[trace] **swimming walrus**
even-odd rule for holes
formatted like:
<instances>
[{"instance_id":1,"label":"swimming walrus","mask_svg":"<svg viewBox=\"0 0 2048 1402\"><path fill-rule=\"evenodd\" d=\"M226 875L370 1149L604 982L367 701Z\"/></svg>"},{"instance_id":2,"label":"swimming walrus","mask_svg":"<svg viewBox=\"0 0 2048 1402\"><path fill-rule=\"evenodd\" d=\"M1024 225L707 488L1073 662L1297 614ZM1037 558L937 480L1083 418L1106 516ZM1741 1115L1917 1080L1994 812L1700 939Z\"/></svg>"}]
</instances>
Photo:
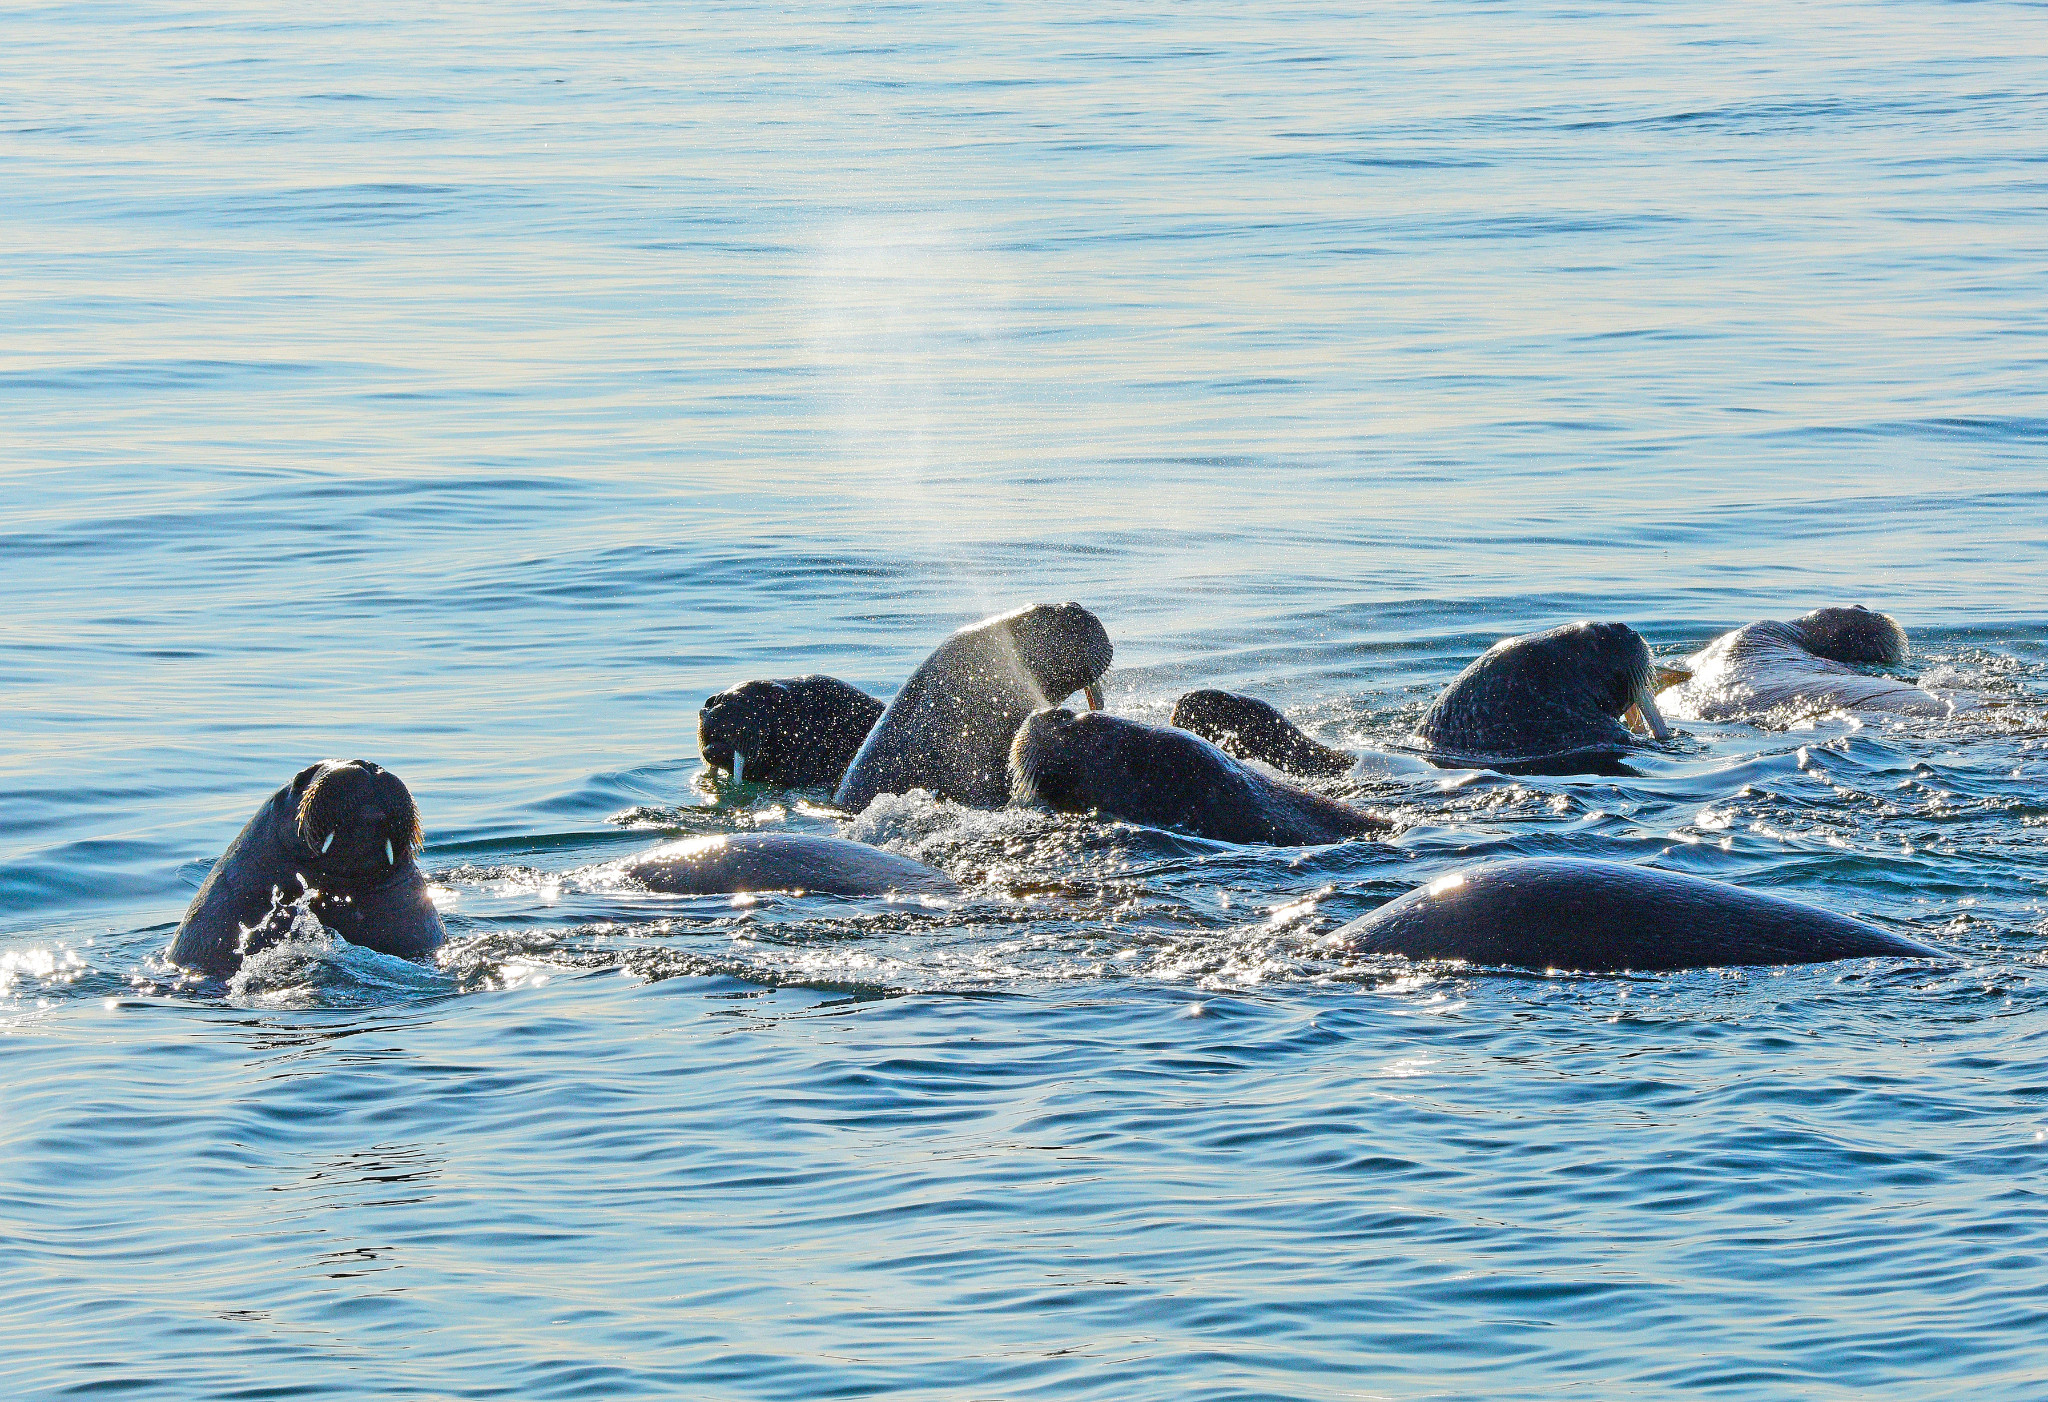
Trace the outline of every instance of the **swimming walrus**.
<instances>
[{"instance_id":1,"label":"swimming walrus","mask_svg":"<svg viewBox=\"0 0 2048 1402\"><path fill-rule=\"evenodd\" d=\"M327 761L306 767L259 809L214 865L186 912L166 955L170 962L223 978L235 973L245 957L282 940L290 932L298 900L328 928L347 942L412 960L429 956L444 940L443 926L415 860L422 838L417 808L406 786L394 775L367 760Z\"/></svg>"},{"instance_id":2,"label":"swimming walrus","mask_svg":"<svg viewBox=\"0 0 2048 1402\"><path fill-rule=\"evenodd\" d=\"M1905 631L1889 616L1857 606L1820 608L1789 622L1760 621L1726 633L1687 659L1678 671L1684 680L1658 695L1674 716L1688 720L1786 723L1836 711L1869 711L1944 719L1959 708L1959 703L1898 679L1856 671L1861 666L1900 664L1908 651Z\"/></svg>"},{"instance_id":3,"label":"swimming walrus","mask_svg":"<svg viewBox=\"0 0 2048 1402\"><path fill-rule=\"evenodd\" d=\"M658 846L625 861L623 870L648 889L667 894L703 895L754 892L786 892L849 896L885 895L893 892L936 894L956 892L955 883L943 873L894 852L841 838L788 833L742 833L684 839Z\"/></svg>"},{"instance_id":4,"label":"swimming walrus","mask_svg":"<svg viewBox=\"0 0 2048 1402\"><path fill-rule=\"evenodd\" d=\"M1433 702L1411 740L1435 762L1461 767L1486 767L1567 773L1612 766L1623 753L1641 743L1620 718L1634 709L1652 737L1662 740L1670 733L1652 697L1653 670L1647 645L1632 628L1617 622L1579 622L1500 641L1466 668Z\"/></svg>"},{"instance_id":5,"label":"swimming walrus","mask_svg":"<svg viewBox=\"0 0 2048 1402\"><path fill-rule=\"evenodd\" d=\"M1270 704L1249 696L1212 689L1203 689L1185 693L1176 703L1168 723L1206 739L1237 759L1257 761L1303 777L1326 777L1347 773L1356 762L1354 755L1315 742Z\"/></svg>"},{"instance_id":6,"label":"swimming walrus","mask_svg":"<svg viewBox=\"0 0 2048 1402\"><path fill-rule=\"evenodd\" d=\"M836 788L865 738L886 709L883 702L838 679L818 674L793 678L749 681L709 697L699 711L698 734L699 751L707 768L729 772L734 780L799 788Z\"/></svg>"},{"instance_id":7,"label":"swimming walrus","mask_svg":"<svg viewBox=\"0 0 2048 1402\"><path fill-rule=\"evenodd\" d=\"M1797 964L1863 957L1947 958L1944 952L1856 919L1709 879L1611 861L1576 858L1529 858L1499 861L1462 870L1439 878L1340 928L1333 937L1358 953L1398 954L1415 959L1459 960L1480 965L1591 972L1648 971L1743 965Z\"/></svg>"},{"instance_id":8,"label":"swimming walrus","mask_svg":"<svg viewBox=\"0 0 2048 1402\"><path fill-rule=\"evenodd\" d=\"M838 807L857 814L878 795L924 789L939 798L978 808L1000 808L1009 799L1008 755L1015 730L1031 712L1083 690L1091 706L1101 705L1096 683L1112 661L1112 646L1100 620L1077 603L1029 606L964 628L952 635L913 672L859 749L833 797Z\"/></svg>"},{"instance_id":9,"label":"swimming walrus","mask_svg":"<svg viewBox=\"0 0 2048 1402\"><path fill-rule=\"evenodd\" d=\"M1325 844L1393 828L1388 820L1263 774L1192 733L1092 711L1077 715L1060 707L1037 711L1016 731L1009 757L1012 801L1067 812L1096 812L1142 825L1173 828L1220 841L1282 845Z\"/></svg>"}]
</instances>

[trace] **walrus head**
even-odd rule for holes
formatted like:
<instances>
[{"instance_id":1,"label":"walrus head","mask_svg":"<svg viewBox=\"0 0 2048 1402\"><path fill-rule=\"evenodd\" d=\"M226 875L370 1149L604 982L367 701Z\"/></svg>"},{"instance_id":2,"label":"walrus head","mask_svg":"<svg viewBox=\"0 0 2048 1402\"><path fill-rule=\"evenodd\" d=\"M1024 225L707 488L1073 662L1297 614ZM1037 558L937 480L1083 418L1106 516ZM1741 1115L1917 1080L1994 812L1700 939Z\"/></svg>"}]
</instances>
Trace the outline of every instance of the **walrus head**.
<instances>
[{"instance_id":1,"label":"walrus head","mask_svg":"<svg viewBox=\"0 0 2048 1402\"><path fill-rule=\"evenodd\" d=\"M1191 752L1205 752L1226 766L1232 761L1202 738L1168 727L1159 727L1095 710L1078 712L1055 706L1035 712L1020 725L1011 743L1008 766L1012 803L1043 806L1062 812L1083 812L1098 808L1123 808L1132 792L1144 792L1151 800L1167 800L1194 766L1189 763Z\"/></svg>"},{"instance_id":2,"label":"walrus head","mask_svg":"<svg viewBox=\"0 0 2048 1402\"><path fill-rule=\"evenodd\" d=\"M1096 683L1112 662L1113 648L1102 622L1079 603L1070 602L1056 605L1034 605L984 621L972 630L990 629L1004 645L1009 658L1047 703L1055 703L1080 690L1091 708L1099 709L1103 701Z\"/></svg>"},{"instance_id":3,"label":"walrus head","mask_svg":"<svg viewBox=\"0 0 2048 1402\"><path fill-rule=\"evenodd\" d=\"M1285 771L1311 777L1346 773L1355 762L1352 755L1320 744L1306 735L1273 706L1253 697L1208 688L1187 692L1176 703L1168 723L1202 737L1237 758L1262 762Z\"/></svg>"},{"instance_id":4,"label":"walrus head","mask_svg":"<svg viewBox=\"0 0 2048 1402\"><path fill-rule=\"evenodd\" d=\"M727 771L736 779L796 785L836 784L884 708L882 703L836 678L816 675L788 679L749 681L708 698L699 712L698 737L700 753L708 769Z\"/></svg>"},{"instance_id":5,"label":"walrus head","mask_svg":"<svg viewBox=\"0 0 2048 1402\"><path fill-rule=\"evenodd\" d=\"M1058 811L1085 811L1092 806L1089 779L1096 767L1089 759L1086 743L1087 734L1073 711L1056 707L1036 711L1020 725L1012 741L1008 762L1012 803L1042 805Z\"/></svg>"},{"instance_id":6,"label":"walrus head","mask_svg":"<svg viewBox=\"0 0 2048 1402\"><path fill-rule=\"evenodd\" d=\"M1553 638L1570 646L1561 650L1561 671L1575 674L1606 715L1619 719L1629 716L1632 710L1655 739L1668 739L1670 731L1654 704L1655 670L1647 644L1630 626L1616 622L1586 623L1570 625L1537 636L1540 640Z\"/></svg>"},{"instance_id":7,"label":"walrus head","mask_svg":"<svg viewBox=\"0 0 2048 1402\"><path fill-rule=\"evenodd\" d=\"M1502 640L1466 668L1435 701L1418 726L1417 736L1431 748L1452 753L1512 757L1549 748L1571 749L1600 739L1600 727L1634 713L1653 737L1663 741L1671 734L1653 699L1654 670L1647 645L1633 629L1619 622L1581 622Z\"/></svg>"},{"instance_id":8,"label":"walrus head","mask_svg":"<svg viewBox=\"0 0 2048 1402\"><path fill-rule=\"evenodd\" d=\"M379 766L365 760L327 761L308 767L293 782L298 796L293 833L321 869L340 874L380 876L410 864L423 840L417 808L404 782Z\"/></svg>"},{"instance_id":9,"label":"walrus head","mask_svg":"<svg viewBox=\"0 0 2048 1402\"><path fill-rule=\"evenodd\" d=\"M1789 626L1796 632L1803 647L1816 656L1848 665L1897 664L1905 659L1907 640L1903 629L1890 617L1859 605L1851 607L1823 607L1792 621Z\"/></svg>"}]
</instances>

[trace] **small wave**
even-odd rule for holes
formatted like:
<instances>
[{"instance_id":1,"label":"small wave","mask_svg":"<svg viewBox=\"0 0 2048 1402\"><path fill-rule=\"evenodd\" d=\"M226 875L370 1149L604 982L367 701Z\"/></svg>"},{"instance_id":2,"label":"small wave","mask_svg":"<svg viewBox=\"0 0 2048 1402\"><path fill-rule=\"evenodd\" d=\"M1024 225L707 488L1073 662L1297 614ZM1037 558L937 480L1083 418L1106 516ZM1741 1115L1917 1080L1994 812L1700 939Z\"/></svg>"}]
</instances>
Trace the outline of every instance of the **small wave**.
<instances>
[{"instance_id":1,"label":"small wave","mask_svg":"<svg viewBox=\"0 0 2048 1402\"><path fill-rule=\"evenodd\" d=\"M455 991L453 981L439 970L347 942L312 915L304 896L295 905L292 924L285 938L245 958L240 969L227 982L228 1001L242 1006L287 1009L350 1007Z\"/></svg>"}]
</instances>

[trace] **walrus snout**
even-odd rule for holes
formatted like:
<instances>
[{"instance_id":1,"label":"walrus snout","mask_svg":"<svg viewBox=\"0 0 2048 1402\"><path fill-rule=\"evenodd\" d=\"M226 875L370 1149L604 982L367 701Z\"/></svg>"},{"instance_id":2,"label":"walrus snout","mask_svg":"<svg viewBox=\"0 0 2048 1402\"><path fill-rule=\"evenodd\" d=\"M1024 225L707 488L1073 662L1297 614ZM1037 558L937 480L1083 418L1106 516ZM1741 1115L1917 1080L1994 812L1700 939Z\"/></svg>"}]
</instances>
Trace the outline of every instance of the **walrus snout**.
<instances>
[{"instance_id":1,"label":"walrus snout","mask_svg":"<svg viewBox=\"0 0 2048 1402\"><path fill-rule=\"evenodd\" d=\"M699 712L698 734L700 754L708 768L732 773L737 765L753 764L758 774L776 768L788 719L787 688L773 681L750 681L708 698Z\"/></svg>"},{"instance_id":2,"label":"walrus snout","mask_svg":"<svg viewBox=\"0 0 2048 1402\"><path fill-rule=\"evenodd\" d=\"M396 867L412 858L423 840L417 808L406 786L397 776L368 761L325 761L312 770L298 807L295 824L297 837L324 867L353 873Z\"/></svg>"}]
</instances>

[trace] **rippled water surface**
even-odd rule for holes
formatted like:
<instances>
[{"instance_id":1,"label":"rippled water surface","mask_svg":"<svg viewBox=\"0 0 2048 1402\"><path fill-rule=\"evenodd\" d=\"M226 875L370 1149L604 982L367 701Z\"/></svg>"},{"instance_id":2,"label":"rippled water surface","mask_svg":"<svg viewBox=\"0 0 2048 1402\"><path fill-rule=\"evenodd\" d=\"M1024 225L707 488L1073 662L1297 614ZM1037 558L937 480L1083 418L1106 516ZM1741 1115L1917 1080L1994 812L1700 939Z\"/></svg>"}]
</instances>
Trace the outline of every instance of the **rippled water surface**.
<instances>
[{"instance_id":1,"label":"rippled water surface","mask_svg":"<svg viewBox=\"0 0 2048 1402\"><path fill-rule=\"evenodd\" d=\"M0 57L0 1063L0 1387L26 1396L931 1398L2038 1397L2048 1393L2048 563L2048 14L2038 4L939 6L14 6ZM851 824L816 801L704 775L693 730L703 696L741 679L822 670L886 696L948 630L1017 603L1084 601L1115 639L1110 707L1157 721L1193 685L1254 691L1364 762L1330 790L1398 816L1397 838L1304 849L1236 847L1112 823L887 799ZM1995 702L1949 720L1696 724L1622 776L1535 778L1434 770L1398 747L1436 690L1495 638L1580 617L1627 620L1669 661L1737 623L1861 601L1905 623L1922 684ZM1326 938L1345 921L1462 862L1534 853L1618 857L1779 892L1941 945L1952 961L1590 978L1360 961ZM323 755L375 758L411 783L452 941L433 967L303 938L225 984L181 977L159 957L209 863L274 787ZM944 867L965 889L951 902L661 898L622 888L603 866L670 834L778 828L858 836Z\"/></svg>"}]
</instances>

